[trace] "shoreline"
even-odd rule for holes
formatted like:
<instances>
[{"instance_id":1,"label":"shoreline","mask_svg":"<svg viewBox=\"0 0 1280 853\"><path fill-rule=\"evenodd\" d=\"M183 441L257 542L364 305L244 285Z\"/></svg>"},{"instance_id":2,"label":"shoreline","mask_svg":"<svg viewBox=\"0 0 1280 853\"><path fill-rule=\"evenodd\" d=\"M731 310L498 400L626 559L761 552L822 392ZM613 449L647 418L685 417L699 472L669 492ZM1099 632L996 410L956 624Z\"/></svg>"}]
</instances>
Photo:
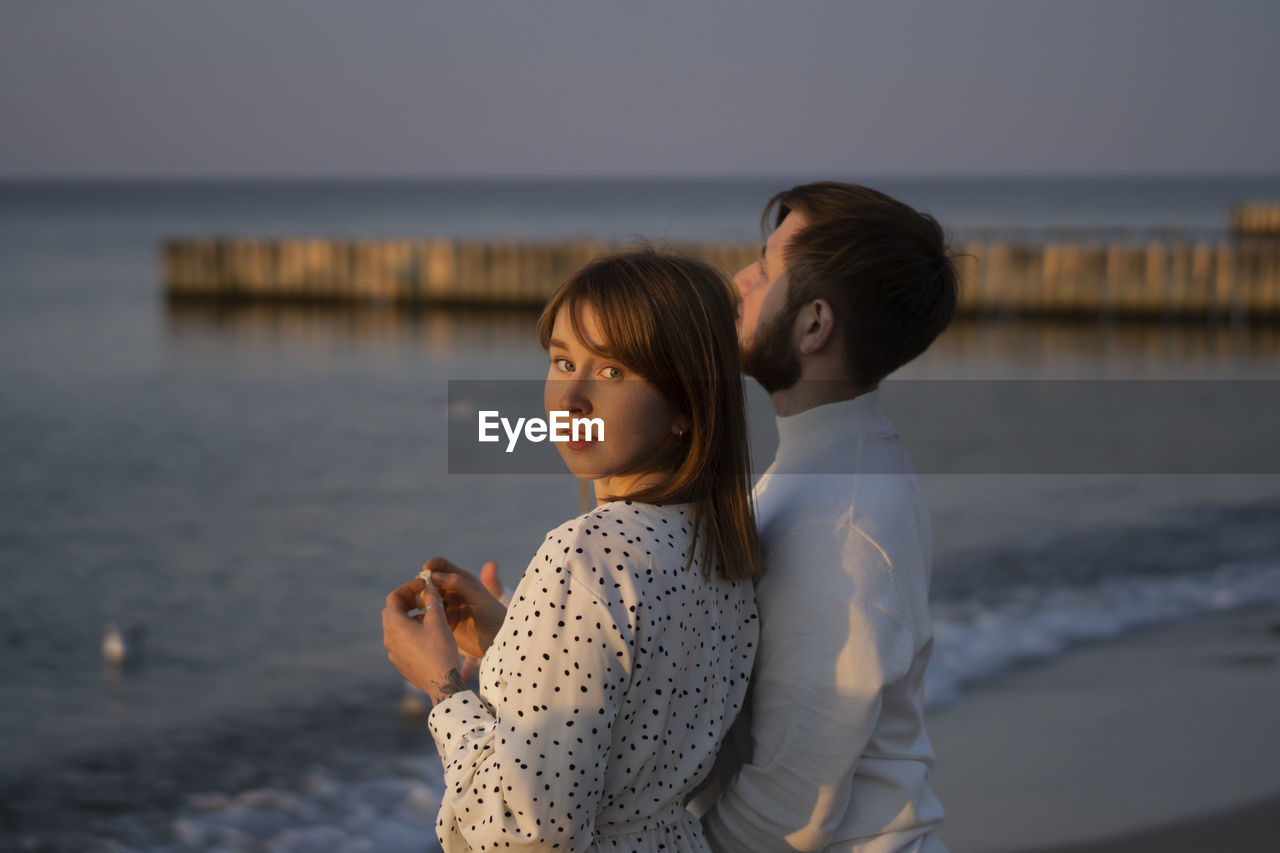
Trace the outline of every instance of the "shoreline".
<instances>
[{"instance_id":1,"label":"shoreline","mask_svg":"<svg viewBox=\"0 0 1280 853\"><path fill-rule=\"evenodd\" d=\"M959 701L932 714L928 726L938 760L932 782L948 814L940 836L953 853L1075 853L1152 849L1222 849L1222 840L1239 837L1240 850L1280 833L1280 773L1280 733L1272 723L1280 714L1280 605L1268 604L1221 612L1152 627L1078 648L1046 664L1016 670L967 692ZM1209 848L1192 840L1215 839Z\"/></svg>"}]
</instances>

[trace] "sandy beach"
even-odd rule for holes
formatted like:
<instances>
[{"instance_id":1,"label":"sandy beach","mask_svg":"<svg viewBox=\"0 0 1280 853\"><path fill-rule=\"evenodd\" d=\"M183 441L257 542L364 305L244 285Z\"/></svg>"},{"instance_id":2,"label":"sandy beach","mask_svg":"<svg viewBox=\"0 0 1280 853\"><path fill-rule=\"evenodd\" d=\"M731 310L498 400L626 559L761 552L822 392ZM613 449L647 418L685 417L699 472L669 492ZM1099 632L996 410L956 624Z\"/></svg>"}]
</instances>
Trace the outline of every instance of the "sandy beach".
<instances>
[{"instance_id":1,"label":"sandy beach","mask_svg":"<svg viewBox=\"0 0 1280 853\"><path fill-rule=\"evenodd\" d=\"M954 853L1180 850L1262 849L1280 833L1280 665L1280 608L1274 605L1205 616L1082 647L1050 663L1015 671L965 695L958 703L934 713L928 726L937 752L936 788L948 812L943 838Z\"/></svg>"}]
</instances>

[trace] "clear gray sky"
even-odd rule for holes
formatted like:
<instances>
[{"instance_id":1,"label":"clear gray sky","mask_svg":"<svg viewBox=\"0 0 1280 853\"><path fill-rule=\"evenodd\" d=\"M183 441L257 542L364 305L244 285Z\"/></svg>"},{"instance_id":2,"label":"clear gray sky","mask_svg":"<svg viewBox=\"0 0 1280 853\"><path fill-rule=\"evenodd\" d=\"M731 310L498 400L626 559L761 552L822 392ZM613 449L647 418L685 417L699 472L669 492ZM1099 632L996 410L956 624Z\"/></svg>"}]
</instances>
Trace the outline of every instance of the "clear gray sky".
<instances>
[{"instance_id":1,"label":"clear gray sky","mask_svg":"<svg viewBox=\"0 0 1280 853\"><path fill-rule=\"evenodd\" d=\"M1280 173L1280 4L1267 0L939 0L932 2L621 0L346 0L5 0L0 6L0 177L139 176L302 176L337 177L886 175Z\"/></svg>"}]
</instances>

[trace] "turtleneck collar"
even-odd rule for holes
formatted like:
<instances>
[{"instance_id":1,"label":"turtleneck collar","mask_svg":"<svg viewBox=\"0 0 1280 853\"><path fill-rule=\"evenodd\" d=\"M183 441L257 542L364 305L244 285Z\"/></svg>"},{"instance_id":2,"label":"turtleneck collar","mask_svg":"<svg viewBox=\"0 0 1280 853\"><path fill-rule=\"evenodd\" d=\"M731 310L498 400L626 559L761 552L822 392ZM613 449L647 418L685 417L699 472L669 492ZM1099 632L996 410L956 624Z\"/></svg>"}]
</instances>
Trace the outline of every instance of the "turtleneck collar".
<instances>
[{"instance_id":1,"label":"turtleneck collar","mask_svg":"<svg viewBox=\"0 0 1280 853\"><path fill-rule=\"evenodd\" d=\"M878 403L879 389L875 389L851 399L820 405L789 416L777 416L776 421L779 437L779 455L804 449L825 447L834 442L844 442L855 436L878 434L892 434L896 431L880 411Z\"/></svg>"}]
</instances>

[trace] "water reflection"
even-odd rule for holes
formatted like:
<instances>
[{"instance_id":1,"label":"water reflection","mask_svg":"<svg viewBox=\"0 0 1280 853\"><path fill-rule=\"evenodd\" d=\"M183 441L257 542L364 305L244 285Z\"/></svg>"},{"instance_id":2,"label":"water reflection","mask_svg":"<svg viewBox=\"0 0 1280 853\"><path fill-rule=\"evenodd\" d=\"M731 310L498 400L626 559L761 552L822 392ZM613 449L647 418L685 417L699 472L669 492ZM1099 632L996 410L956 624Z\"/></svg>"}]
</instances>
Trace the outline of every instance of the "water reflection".
<instances>
[{"instance_id":1,"label":"water reflection","mask_svg":"<svg viewBox=\"0 0 1280 853\"><path fill-rule=\"evenodd\" d=\"M387 306L352 307L295 305L194 303L171 302L165 313L166 332L171 342L219 339L257 343L278 343L302 347L350 342L366 345L414 346L433 354L446 354L460 347L470 349L508 348L532 341L536 347L536 312L525 309L406 309Z\"/></svg>"},{"instance_id":2,"label":"water reflection","mask_svg":"<svg viewBox=\"0 0 1280 853\"><path fill-rule=\"evenodd\" d=\"M1092 321L1057 321L1017 318L976 320L958 319L924 356L901 370L900 378L1280 378L1280 327L1269 325ZM328 306L292 306L171 303L163 316L168 341L176 347L198 342L270 343L292 349L322 348L329 351L334 344L411 349L442 358L461 351L480 352L499 359L507 353L516 361L537 348L535 333L537 311L514 309L435 309L407 310L388 307L343 308Z\"/></svg>"},{"instance_id":3,"label":"water reflection","mask_svg":"<svg viewBox=\"0 0 1280 853\"><path fill-rule=\"evenodd\" d=\"M991 321L958 320L923 357L901 370L900 378L1202 378L1275 378L1280 375L1280 329L1273 326L1238 326L1185 323L1129 323L1017 320Z\"/></svg>"}]
</instances>

